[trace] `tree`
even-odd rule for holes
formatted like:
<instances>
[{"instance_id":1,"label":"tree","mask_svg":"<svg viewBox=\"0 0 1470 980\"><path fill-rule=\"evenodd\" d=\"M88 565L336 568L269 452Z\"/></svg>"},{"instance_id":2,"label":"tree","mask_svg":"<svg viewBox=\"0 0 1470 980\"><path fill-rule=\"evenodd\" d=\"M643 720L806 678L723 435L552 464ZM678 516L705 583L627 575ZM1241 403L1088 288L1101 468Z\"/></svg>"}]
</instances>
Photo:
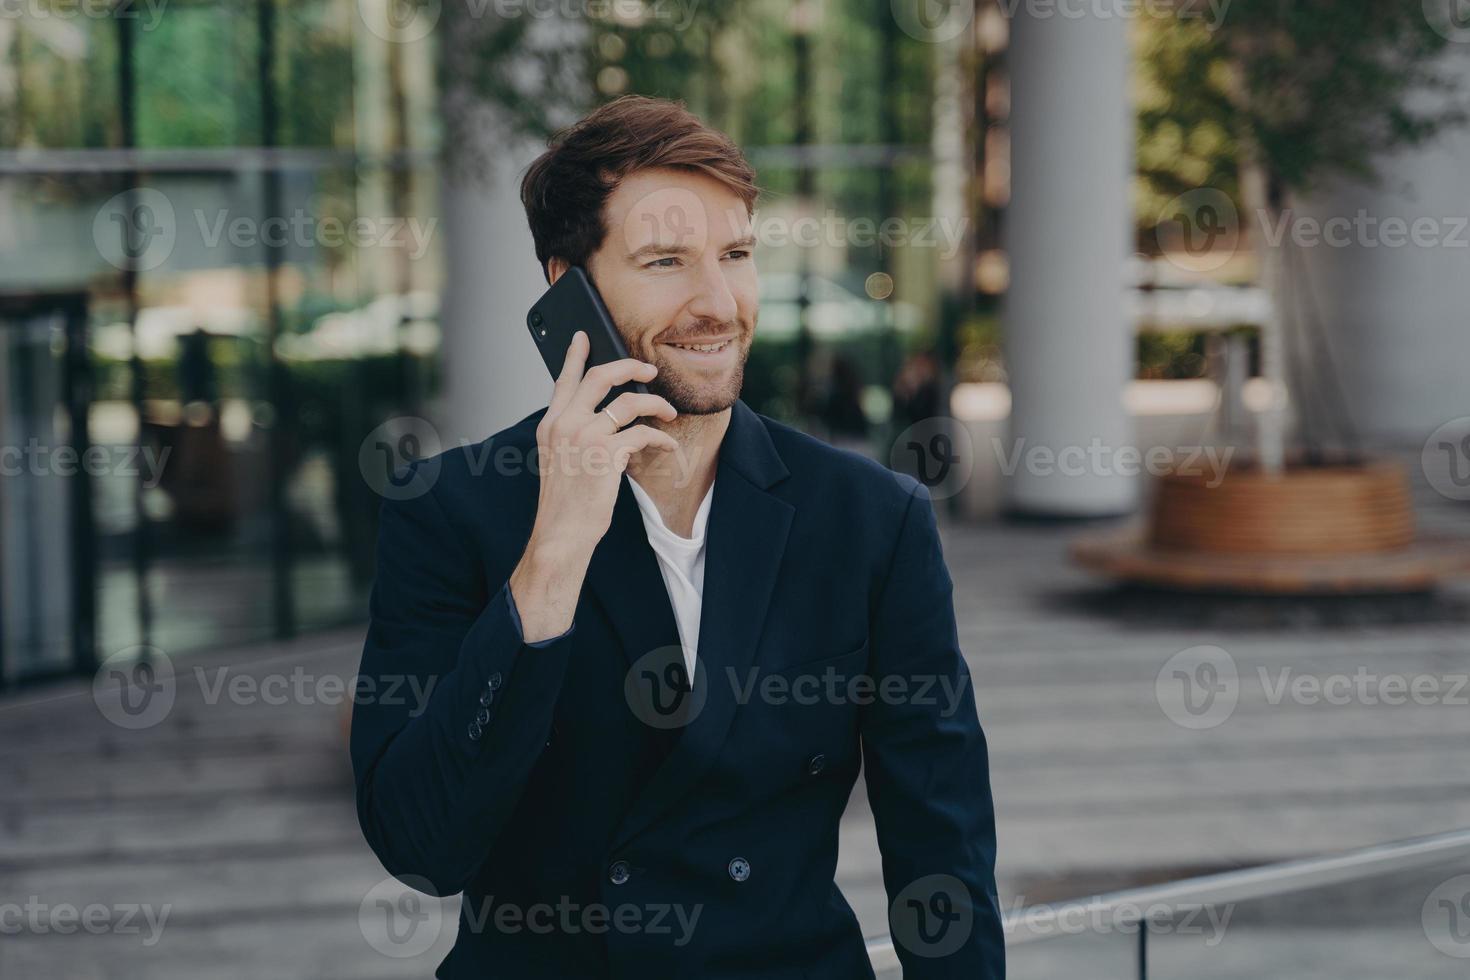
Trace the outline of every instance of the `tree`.
<instances>
[{"instance_id":1,"label":"tree","mask_svg":"<svg viewBox=\"0 0 1470 980\"><path fill-rule=\"evenodd\" d=\"M1218 23L1209 26L1199 19L1175 18L1146 50L1148 67L1164 95L1140 115L1142 134L1156 139L1174 126L1207 127L1226 138L1211 144L1213 151L1236 150L1243 203L1265 226L1278 228L1297 198L1336 177L1379 180L1378 161L1388 151L1423 144L1447 127L1465 122L1467 108L1445 63L1450 42L1449 0L1416 3L1379 0L1233 0ZM1286 251L1272 248L1265 256L1263 278L1273 295L1274 322L1263 325L1262 367L1275 392L1284 390L1283 380L1289 370L1300 388L1311 385L1309 363L1288 364L1285 354L1291 278ZM1284 442L1279 405L1263 420L1259 463L1270 472L1282 469ZM1218 157L1203 153L1208 179L1218 176ZM1303 431L1309 452L1316 447L1313 433ZM1155 178L1178 172L1161 165ZM1446 7L1442 18L1436 15L1438 2Z\"/></svg>"}]
</instances>

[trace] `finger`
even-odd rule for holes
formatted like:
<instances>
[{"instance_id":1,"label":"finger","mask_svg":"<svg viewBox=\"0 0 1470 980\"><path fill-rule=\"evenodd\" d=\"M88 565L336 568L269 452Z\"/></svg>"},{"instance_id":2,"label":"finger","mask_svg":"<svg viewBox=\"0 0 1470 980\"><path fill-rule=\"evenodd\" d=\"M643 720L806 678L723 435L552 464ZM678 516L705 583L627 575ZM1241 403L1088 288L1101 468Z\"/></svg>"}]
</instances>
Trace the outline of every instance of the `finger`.
<instances>
[{"instance_id":1,"label":"finger","mask_svg":"<svg viewBox=\"0 0 1470 980\"><path fill-rule=\"evenodd\" d=\"M568 407L578 409L591 415L613 387L633 381L647 382L656 375L657 369L651 364L631 358L626 358L589 368L584 374Z\"/></svg>"},{"instance_id":2,"label":"finger","mask_svg":"<svg viewBox=\"0 0 1470 980\"><path fill-rule=\"evenodd\" d=\"M576 331L573 336L568 348L561 371L557 377L548 409L547 416L552 417L561 413L571 401L584 375L584 369L590 346L590 341L584 331Z\"/></svg>"},{"instance_id":3,"label":"finger","mask_svg":"<svg viewBox=\"0 0 1470 980\"><path fill-rule=\"evenodd\" d=\"M608 424L624 426L641 417L654 417L667 421L673 421L677 416L677 412L667 400L658 395L633 392L625 392L615 399L598 414L605 417L612 416L616 418L608 418Z\"/></svg>"},{"instance_id":4,"label":"finger","mask_svg":"<svg viewBox=\"0 0 1470 980\"><path fill-rule=\"evenodd\" d=\"M609 442L615 460L622 466L626 465L628 457L645 449L652 449L660 451L677 451L680 445L671 435L647 425L641 424L625 429L613 436Z\"/></svg>"}]
</instances>

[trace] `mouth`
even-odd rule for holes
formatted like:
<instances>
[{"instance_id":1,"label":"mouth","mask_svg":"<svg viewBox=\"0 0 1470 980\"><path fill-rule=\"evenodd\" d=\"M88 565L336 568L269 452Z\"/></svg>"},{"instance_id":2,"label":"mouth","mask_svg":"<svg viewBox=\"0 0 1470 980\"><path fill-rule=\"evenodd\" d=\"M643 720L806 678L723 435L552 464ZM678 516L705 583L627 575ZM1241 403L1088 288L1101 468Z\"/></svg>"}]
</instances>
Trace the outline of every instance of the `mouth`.
<instances>
[{"instance_id":1,"label":"mouth","mask_svg":"<svg viewBox=\"0 0 1470 980\"><path fill-rule=\"evenodd\" d=\"M732 335L728 337L684 342L664 342L663 345L687 353L700 356L711 356L719 354L732 346L735 339Z\"/></svg>"}]
</instances>

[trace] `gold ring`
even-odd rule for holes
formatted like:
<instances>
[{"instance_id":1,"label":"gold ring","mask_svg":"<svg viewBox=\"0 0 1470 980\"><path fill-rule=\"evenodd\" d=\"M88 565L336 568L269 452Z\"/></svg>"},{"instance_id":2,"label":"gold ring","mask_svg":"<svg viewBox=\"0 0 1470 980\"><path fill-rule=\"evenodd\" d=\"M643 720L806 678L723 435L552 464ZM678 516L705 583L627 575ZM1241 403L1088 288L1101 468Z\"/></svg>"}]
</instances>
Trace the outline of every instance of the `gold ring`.
<instances>
[{"instance_id":1,"label":"gold ring","mask_svg":"<svg viewBox=\"0 0 1470 980\"><path fill-rule=\"evenodd\" d=\"M607 415L611 421L613 421L615 427L615 431L619 431L623 427L623 423L619 422L615 415L610 410L610 408L603 408L603 413Z\"/></svg>"}]
</instances>

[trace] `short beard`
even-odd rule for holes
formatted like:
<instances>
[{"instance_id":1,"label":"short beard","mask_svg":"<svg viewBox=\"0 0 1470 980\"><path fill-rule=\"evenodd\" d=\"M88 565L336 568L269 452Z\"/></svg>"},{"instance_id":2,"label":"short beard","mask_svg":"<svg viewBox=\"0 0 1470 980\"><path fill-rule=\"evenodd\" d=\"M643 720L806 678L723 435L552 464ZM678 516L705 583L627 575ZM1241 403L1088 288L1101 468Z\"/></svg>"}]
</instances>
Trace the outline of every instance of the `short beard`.
<instances>
[{"instance_id":1,"label":"short beard","mask_svg":"<svg viewBox=\"0 0 1470 980\"><path fill-rule=\"evenodd\" d=\"M731 408L738 398L743 385L743 376L748 350L742 350L728 381L717 390L709 390L703 387L690 384L668 365L662 356L656 356L654 362L660 372L647 384L649 391L666 399L681 416L717 414ZM738 338L731 343L740 343Z\"/></svg>"}]
</instances>

